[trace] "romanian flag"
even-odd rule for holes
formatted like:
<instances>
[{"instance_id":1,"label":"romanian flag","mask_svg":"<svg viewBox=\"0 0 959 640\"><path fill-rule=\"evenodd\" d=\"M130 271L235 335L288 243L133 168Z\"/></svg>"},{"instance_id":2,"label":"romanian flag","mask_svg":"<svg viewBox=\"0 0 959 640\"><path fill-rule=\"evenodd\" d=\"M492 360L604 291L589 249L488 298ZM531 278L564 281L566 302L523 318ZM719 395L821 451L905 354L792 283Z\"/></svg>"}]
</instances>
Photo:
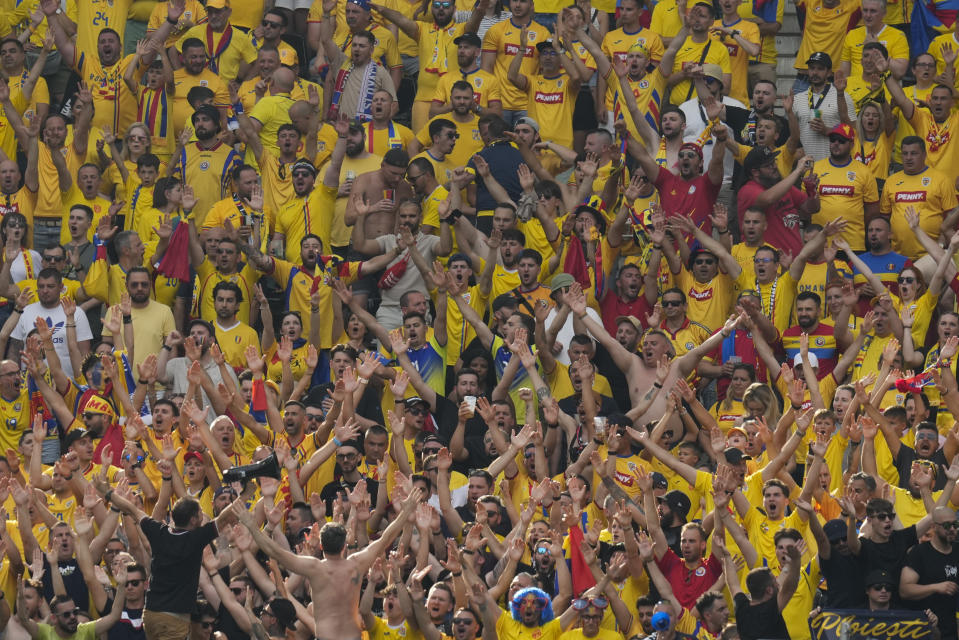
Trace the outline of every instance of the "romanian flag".
<instances>
[{"instance_id":1,"label":"romanian flag","mask_svg":"<svg viewBox=\"0 0 959 640\"><path fill-rule=\"evenodd\" d=\"M914 3L910 26L910 43L912 55L916 55L927 50L932 39L939 33L945 33L951 30L959 12L959 0L934 0L928 1L918 0Z\"/></svg>"}]
</instances>

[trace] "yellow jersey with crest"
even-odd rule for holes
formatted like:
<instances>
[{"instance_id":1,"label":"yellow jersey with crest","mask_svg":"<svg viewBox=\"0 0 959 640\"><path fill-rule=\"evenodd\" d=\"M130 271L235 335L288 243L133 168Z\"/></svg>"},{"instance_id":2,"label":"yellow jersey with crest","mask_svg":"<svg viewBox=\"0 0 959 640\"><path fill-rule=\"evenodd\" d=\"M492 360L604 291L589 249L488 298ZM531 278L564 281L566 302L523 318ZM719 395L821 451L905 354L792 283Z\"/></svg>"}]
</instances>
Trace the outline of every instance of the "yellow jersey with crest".
<instances>
[{"instance_id":1,"label":"yellow jersey with crest","mask_svg":"<svg viewBox=\"0 0 959 640\"><path fill-rule=\"evenodd\" d=\"M550 39L550 32L548 28L534 21L527 26L527 43L521 43L520 39L522 28L511 19L494 24L486 33L483 42L483 54L492 53L496 54L492 72L501 85L503 108L507 110L521 110L527 108L528 100L527 95L508 80L508 72L512 59L517 55L523 55L523 60L520 66L520 74L528 78L534 75L538 69L538 59L536 44Z\"/></svg>"}]
</instances>

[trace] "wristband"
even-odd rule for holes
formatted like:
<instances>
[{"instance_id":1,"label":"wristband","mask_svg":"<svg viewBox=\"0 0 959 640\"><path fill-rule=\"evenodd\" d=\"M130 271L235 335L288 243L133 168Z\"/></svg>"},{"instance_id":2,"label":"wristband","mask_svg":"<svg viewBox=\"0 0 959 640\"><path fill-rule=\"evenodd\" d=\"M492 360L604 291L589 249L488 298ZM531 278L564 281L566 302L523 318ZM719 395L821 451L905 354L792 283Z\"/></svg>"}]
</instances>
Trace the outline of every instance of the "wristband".
<instances>
[{"instance_id":1,"label":"wristband","mask_svg":"<svg viewBox=\"0 0 959 640\"><path fill-rule=\"evenodd\" d=\"M164 344L162 348L165 350L167 350L172 352L173 348L170 345Z\"/></svg>"},{"instance_id":2,"label":"wristband","mask_svg":"<svg viewBox=\"0 0 959 640\"><path fill-rule=\"evenodd\" d=\"M138 379L137 383L143 385L148 385L149 383L149 381L141 379Z\"/></svg>"},{"instance_id":3,"label":"wristband","mask_svg":"<svg viewBox=\"0 0 959 640\"><path fill-rule=\"evenodd\" d=\"M451 572L451 576L455 577L459 577L462 576L462 571L458 572Z\"/></svg>"},{"instance_id":4,"label":"wristband","mask_svg":"<svg viewBox=\"0 0 959 640\"><path fill-rule=\"evenodd\" d=\"M547 429L551 429L558 428L558 423L546 423L546 425Z\"/></svg>"},{"instance_id":5,"label":"wristband","mask_svg":"<svg viewBox=\"0 0 959 640\"><path fill-rule=\"evenodd\" d=\"M120 509L118 509L111 505L110 507L110 511L117 513L121 513Z\"/></svg>"},{"instance_id":6,"label":"wristband","mask_svg":"<svg viewBox=\"0 0 959 640\"><path fill-rule=\"evenodd\" d=\"M367 385L369 382L369 378L362 377L358 377L358 383L362 385Z\"/></svg>"},{"instance_id":7,"label":"wristband","mask_svg":"<svg viewBox=\"0 0 959 640\"><path fill-rule=\"evenodd\" d=\"M13 311L18 314L22 314L24 309L15 307Z\"/></svg>"},{"instance_id":8,"label":"wristband","mask_svg":"<svg viewBox=\"0 0 959 640\"><path fill-rule=\"evenodd\" d=\"M67 323L66 325L65 323L65 328L76 328L76 324L75 323L71 324ZM129 324L125 322L124 322L124 324Z\"/></svg>"},{"instance_id":9,"label":"wristband","mask_svg":"<svg viewBox=\"0 0 959 640\"><path fill-rule=\"evenodd\" d=\"M167 16L166 21L172 25L177 27L178 21L179 20Z\"/></svg>"},{"instance_id":10,"label":"wristband","mask_svg":"<svg viewBox=\"0 0 959 640\"><path fill-rule=\"evenodd\" d=\"M462 552L462 553L470 555L474 555L476 552L474 550L464 549Z\"/></svg>"},{"instance_id":11,"label":"wristband","mask_svg":"<svg viewBox=\"0 0 959 640\"><path fill-rule=\"evenodd\" d=\"M111 487L104 495L104 501L108 503L110 503L114 491Z\"/></svg>"},{"instance_id":12,"label":"wristband","mask_svg":"<svg viewBox=\"0 0 959 640\"><path fill-rule=\"evenodd\" d=\"M339 447L343 444L335 435L332 439L332 443L333 442L335 446Z\"/></svg>"},{"instance_id":13,"label":"wristband","mask_svg":"<svg viewBox=\"0 0 959 640\"><path fill-rule=\"evenodd\" d=\"M220 575L219 574L218 572L209 572L208 575L210 578L214 578Z\"/></svg>"},{"instance_id":14,"label":"wristband","mask_svg":"<svg viewBox=\"0 0 959 640\"><path fill-rule=\"evenodd\" d=\"M405 404L405 400L403 399L395 399L394 402L396 404Z\"/></svg>"},{"instance_id":15,"label":"wristband","mask_svg":"<svg viewBox=\"0 0 959 640\"><path fill-rule=\"evenodd\" d=\"M233 112L237 115L241 115L245 113L243 107L242 102L237 102L232 105Z\"/></svg>"},{"instance_id":16,"label":"wristband","mask_svg":"<svg viewBox=\"0 0 959 640\"><path fill-rule=\"evenodd\" d=\"M728 228L727 228L724 229L720 230L717 229L718 234L722 235L730 233L729 232Z\"/></svg>"},{"instance_id":17,"label":"wristband","mask_svg":"<svg viewBox=\"0 0 959 640\"><path fill-rule=\"evenodd\" d=\"M124 315L123 314L122 319L123 324L131 324L132 322L132 316L130 315Z\"/></svg>"},{"instance_id":18,"label":"wristband","mask_svg":"<svg viewBox=\"0 0 959 640\"><path fill-rule=\"evenodd\" d=\"M655 382L654 381L653 386L658 389L662 389L663 387L663 385L657 382Z\"/></svg>"},{"instance_id":19,"label":"wristband","mask_svg":"<svg viewBox=\"0 0 959 640\"><path fill-rule=\"evenodd\" d=\"M601 446L606 443L596 438L593 438L593 443L599 446Z\"/></svg>"},{"instance_id":20,"label":"wristband","mask_svg":"<svg viewBox=\"0 0 959 640\"><path fill-rule=\"evenodd\" d=\"M802 405L799 405L791 403L792 408L796 411L800 411L802 407Z\"/></svg>"}]
</instances>

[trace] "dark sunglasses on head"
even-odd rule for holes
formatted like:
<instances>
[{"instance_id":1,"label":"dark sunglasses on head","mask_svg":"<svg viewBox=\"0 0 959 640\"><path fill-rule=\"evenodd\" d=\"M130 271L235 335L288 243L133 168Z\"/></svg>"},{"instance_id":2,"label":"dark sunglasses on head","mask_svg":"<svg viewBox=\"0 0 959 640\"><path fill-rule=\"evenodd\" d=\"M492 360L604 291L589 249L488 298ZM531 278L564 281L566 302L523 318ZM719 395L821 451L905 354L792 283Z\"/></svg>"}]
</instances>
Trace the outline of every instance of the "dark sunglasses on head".
<instances>
[{"instance_id":1,"label":"dark sunglasses on head","mask_svg":"<svg viewBox=\"0 0 959 640\"><path fill-rule=\"evenodd\" d=\"M603 597L595 597L591 598L578 598L573 600L572 606L575 610L580 611L584 610L590 606L592 606L598 609L605 609L609 604L607 599Z\"/></svg>"}]
</instances>

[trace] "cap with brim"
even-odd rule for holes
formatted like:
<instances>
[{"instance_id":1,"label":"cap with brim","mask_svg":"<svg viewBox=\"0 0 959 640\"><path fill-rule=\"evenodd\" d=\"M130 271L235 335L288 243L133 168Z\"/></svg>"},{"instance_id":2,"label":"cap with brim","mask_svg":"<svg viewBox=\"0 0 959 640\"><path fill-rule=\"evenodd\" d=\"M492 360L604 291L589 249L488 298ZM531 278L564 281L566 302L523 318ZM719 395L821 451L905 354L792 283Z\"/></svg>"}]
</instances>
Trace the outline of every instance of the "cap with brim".
<instances>
[{"instance_id":1,"label":"cap with brim","mask_svg":"<svg viewBox=\"0 0 959 640\"><path fill-rule=\"evenodd\" d=\"M890 572L884 569L877 569L870 572L866 575L864 583L867 588L878 585L888 585L893 586L895 583Z\"/></svg>"},{"instance_id":2,"label":"cap with brim","mask_svg":"<svg viewBox=\"0 0 959 640\"><path fill-rule=\"evenodd\" d=\"M203 456L198 452L194 451L190 451L185 453L183 458L184 464L190 460L196 460L202 463L203 461Z\"/></svg>"},{"instance_id":3,"label":"cap with brim","mask_svg":"<svg viewBox=\"0 0 959 640\"><path fill-rule=\"evenodd\" d=\"M477 47L482 47L482 41L477 34L473 33L465 33L452 40L455 45L465 44L470 45Z\"/></svg>"},{"instance_id":4,"label":"cap with brim","mask_svg":"<svg viewBox=\"0 0 959 640\"><path fill-rule=\"evenodd\" d=\"M64 439L64 448L69 448L72 444L85 437L92 437L90 432L81 428L79 429L74 429L67 433Z\"/></svg>"},{"instance_id":5,"label":"cap with brim","mask_svg":"<svg viewBox=\"0 0 959 640\"><path fill-rule=\"evenodd\" d=\"M664 489L668 488L668 481L666 477L662 473L654 471L650 475L651 480L653 489Z\"/></svg>"},{"instance_id":6,"label":"cap with brim","mask_svg":"<svg viewBox=\"0 0 959 640\"><path fill-rule=\"evenodd\" d=\"M748 437L748 435L744 428L740 426L733 426L727 431L726 436L728 437L733 431L740 433L743 437Z\"/></svg>"},{"instance_id":7,"label":"cap with brim","mask_svg":"<svg viewBox=\"0 0 959 640\"><path fill-rule=\"evenodd\" d=\"M635 329L641 333L643 330L641 322L637 317L630 315L616 317L615 322L617 326L623 322L627 322L634 326Z\"/></svg>"},{"instance_id":8,"label":"cap with brim","mask_svg":"<svg viewBox=\"0 0 959 640\"><path fill-rule=\"evenodd\" d=\"M205 5L207 9L213 8L214 9L219 9L230 8L230 0L208 0Z\"/></svg>"},{"instance_id":9,"label":"cap with brim","mask_svg":"<svg viewBox=\"0 0 959 640\"><path fill-rule=\"evenodd\" d=\"M550 289L552 293L563 288L572 286L576 282L574 277L567 273L558 273L550 281Z\"/></svg>"},{"instance_id":10,"label":"cap with brim","mask_svg":"<svg viewBox=\"0 0 959 640\"><path fill-rule=\"evenodd\" d=\"M354 4L367 11L371 11L372 7L372 3L368 0L347 0L347 3Z\"/></svg>"},{"instance_id":11,"label":"cap with brim","mask_svg":"<svg viewBox=\"0 0 959 640\"><path fill-rule=\"evenodd\" d=\"M734 447L726 448L723 453L725 459L728 464L737 465L742 463L747 460L751 460L752 458L739 449Z\"/></svg>"},{"instance_id":12,"label":"cap with brim","mask_svg":"<svg viewBox=\"0 0 959 640\"><path fill-rule=\"evenodd\" d=\"M597 230L598 228L600 234L605 234L606 223L605 216L595 207L588 204L581 204L573 211L573 216L576 217L583 213L590 213L595 219Z\"/></svg>"},{"instance_id":13,"label":"cap with brim","mask_svg":"<svg viewBox=\"0 0 959 640\"><path fill-rule=\"evenodd\" d=\"M684 142L680 147L678 151L691 150L695 152L699 157L701 161L703 158L703 151L701 146L693 142Z\"/></svg>"},{"instance_id":14,"label":"cap with brim","mask_svg":"<svg viewBox=\"0 0 959 640\"><path fill-rule=\"evenodd\" d=\"M843 520L838 518L830 520L823 525L824 532L828 540L833 541L844 539L847 535L847 523Z\"/></svg>"},{"instance_id":15,"label":"cap with brim","mask_svg":"<svg viewBox=\"0 0 959 640\"><path fill-rule=\"evenodd\" d=\"M514 130L516 126L524 125L529 126L537 133L539 133L540 129L538 122L534 119L525 115L524 117L518 118L514 125Z\"/></svg>"},{"instance_id":16,"label":"cap with brim","mask_svg":"<svg viewBox=\"0 0 959 640\"><path fill-rule=\"evenodd\" d=\"M851 127L846 123L838 123L826 136L838 136L850 141L855 140L855 133L852 127Z\"/></svg>"},{"instance_id":17,"label":"cap with brim","mask_svg":"<svg viewBox=\"0 0 959 640\"><path fill-rule=\"evenodd\" d=\"M672 490L657 499L666 504L674 514L680 515L683 520L686 519L691 508L691 500L686 494L678 490Z\"/></svg>"},{"instance_id":18,"label":"cap with brim","mask_svg":"<svg viewBox=\"0 0 959 640\"><path fill-rule=\"evenodd\" d=\"M807 354L810 366L815 367L819 366L818 358L815 354L811 352ZM797 353L794 358L794 366L802 366L802 355L799 353Z\"/></svg>"},{"instance_id":19,"label":"cap with brim","mask_svg":"<svg viewBox=\"0 0 959 640\"><path fill-rule=\"evenodd\" d=\"M724 85L723 78L723 71L720 65L712 63L707 63L702 65L704 78L710 78L718 81L720 85Z\"/></svg>"},{"instance_id":20,"label":"cap with brim","mask_svg":"<svg viewBox=\"0 0 959 640\"><path fill-rule=\"evenodd\" d=\"M229 493L231 495L235 497L237 495L235 491L232 486L226 485L220 485L222 486L214 491L214 497L217 497L221 495Z\"/></svg>"},{"instance_id":21,"label":"cap with brim","mask_svg":"<svg viewBox=\"0 0 959 640\"><path fill-rule=\"evenodd\" d=\"M832 64L831 56L824 52L819 51L813 53L807 58L806 63L807 68L811 64L816 64L821 65L827 69L831 70L833 65Z\"/></svg>"},{"instance_id":22,"label":"cap with brim","mask_svg":"<svg viewBox=\"0 0 959 640\"><path fill-rule=\"evenodd\" d=\"M406 408L410 408L420 403L427 404L425 400L418 396L414 396L405 399L404 401Z\"/></svg>"},{"instance_id":23,"label":"cap with brim","mask_svg":"<svg viewBox=\"0 0 959 640\"><path fill-rule=\"evenodd\" d=\"M553 49L553 44L552 40L545 40L537 43L536 48L538 52L541 52L545 49Z\"/></svg>"},{"instance_id":24,"label":"cap with brim","mask_svg":"<svg viewBox=\"0 0 959 640\"><path fill-rule=\"evenodd\" d=\"M743 161L743 168L746 175L749 176L751 171L774 163L780 152L764 146L757 146L750 150Z\"/></svg>"}]
</instances>

